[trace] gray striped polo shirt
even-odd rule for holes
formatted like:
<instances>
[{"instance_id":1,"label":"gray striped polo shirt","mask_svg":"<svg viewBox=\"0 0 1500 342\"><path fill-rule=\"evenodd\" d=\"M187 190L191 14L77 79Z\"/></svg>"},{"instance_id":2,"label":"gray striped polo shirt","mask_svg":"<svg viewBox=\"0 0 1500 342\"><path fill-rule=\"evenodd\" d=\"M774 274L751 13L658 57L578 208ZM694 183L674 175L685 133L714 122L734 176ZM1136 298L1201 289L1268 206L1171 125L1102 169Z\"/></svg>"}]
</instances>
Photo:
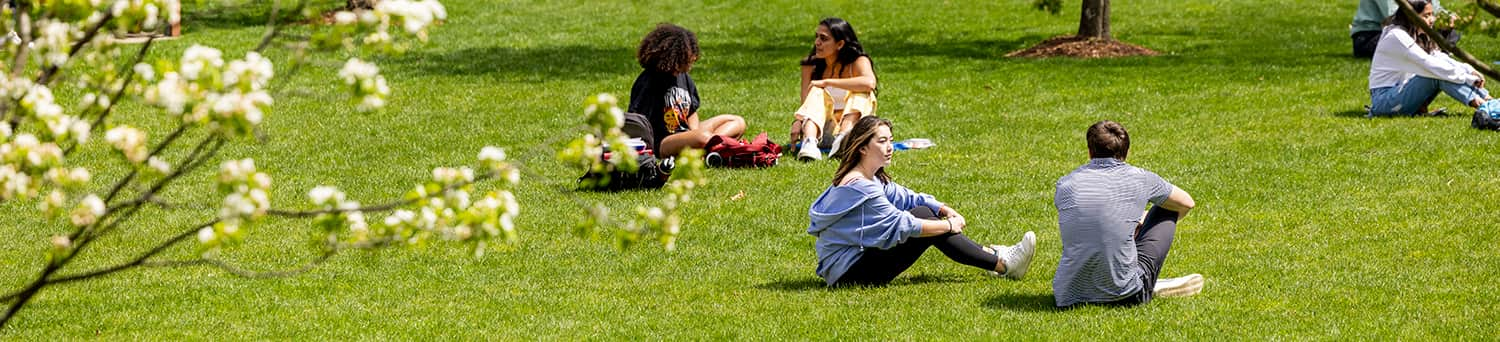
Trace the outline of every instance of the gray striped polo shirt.
<instances>
[{"instance_id":1,"label":"gray striped polo shirt","mask_svg":"<svg viewBox=\"0 0 1500 342\"><path fill-rule=\"evenodd\" d=\"M1148 203L1159 204L1170 195L1173 186L1154 173L1111 158L1093 158L1089 163L1078 168L1057 181L1054 203L1058 213L1062 255L1053 283L1056 305L1062 307L1084 302L1109 302L1125 298L1142 290L1141 275L1145 272L1137 263L1137 252L1134 240L1135 229Z\"/></svg>"}]
</instances>

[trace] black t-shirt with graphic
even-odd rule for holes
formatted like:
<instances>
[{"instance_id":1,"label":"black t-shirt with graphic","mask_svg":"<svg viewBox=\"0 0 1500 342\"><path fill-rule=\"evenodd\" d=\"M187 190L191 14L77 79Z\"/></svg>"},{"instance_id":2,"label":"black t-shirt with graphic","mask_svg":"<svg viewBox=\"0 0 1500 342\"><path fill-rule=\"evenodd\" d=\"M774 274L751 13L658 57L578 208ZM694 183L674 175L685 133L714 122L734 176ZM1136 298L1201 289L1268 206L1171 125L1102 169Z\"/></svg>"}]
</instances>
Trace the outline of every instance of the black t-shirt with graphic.
<instances>
[{"instance_id":1,"label":"black t-shirt with graphic","mask_svg":"<svg viewBox=\"0 0 1500 342\"><path fill-rule=\"evenodd\" d=\"M700 105L698 91L691 77L685 73L677 75L666 72L646 70L639 75L632 86L628 112L645 115L651 123L654 136L653 146L658 145L667 135L688 130L684 118L697 112Z\"/></svg>"}]
</instances>

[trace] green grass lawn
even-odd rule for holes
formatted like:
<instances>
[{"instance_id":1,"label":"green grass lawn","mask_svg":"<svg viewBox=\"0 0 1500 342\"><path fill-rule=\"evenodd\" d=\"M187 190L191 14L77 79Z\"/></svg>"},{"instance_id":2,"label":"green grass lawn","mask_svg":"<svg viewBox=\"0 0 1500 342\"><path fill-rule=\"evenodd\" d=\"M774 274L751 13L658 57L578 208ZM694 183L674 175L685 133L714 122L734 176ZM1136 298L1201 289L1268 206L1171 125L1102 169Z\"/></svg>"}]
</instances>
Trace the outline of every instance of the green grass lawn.
<instances>
[{"instance_id":1,"label":"green grass lawn","mask_svg":"<svg viewBox=\"0 0 1500 342\"><path fill-rule=\"evenodd\" d=\"M432 166L471 164L482 145L502 146L524 163L522 241L511 250L475 259L462 246L436 244L423 249L346 253L303 277L246 280L209 268L143 269L48 289L30 303L0 339L484 339L972 339L983 335L1036 339L1116 339L1136 336L1173 339L1490 339L1498 334L1500 213L1500 134L1467 128L1470 110L1448 98L1437 100L1455 117L1366 119L1368 61L1348 58L1353 1L1272 2L1213 0L1115 1L1112 14L1115 37L1162 52L1158 57L1097 60L1003 58L1004 54L1077 29L1076 0L1058 17L1030 9L1030 1L709 1L446 1L449 18L424 49L376 60L395 89L389 110L354 113L334 75L343 59L328 55L287 81L265 123L266 139L226 148L220 159L251 157L274 178L273 207L307 208L306 190L327 183L368 204L393 197L429 177ZM814 238L805 234L807 206L829 184L836 163L787 161L769 170L709 170L710 184L694 192L677 252L649 245L624 251L568 233L583 214L578 202L608 202L618 213L659 201L662 192L578 193L571 190L578 173L554 160L561 137L576 134L584 96L605 91L625 97L639 69L632 56L640 38L658 22L675 22L697 31L704 55L693 71L707 114L734 113L781 141L797 103L798 59L809 51L817 20L838 15L854 24L880 75L880 115L893 121L895 136L931 138L936 148L899 153L889 171L907 187L935 195L966 215L974 240L1011 244L1029 229L1040 236L1035 263L1024 281L998 281L932 252L889 287L828 290L815 274ZM1199 205L1180 227L1163 276L1202 273L1208 281L1198 297L1159 300L1141 308L1053 309L1050 284L1060 252L1052 195L1054 180L1087 161L1082 132L1101 118L1122 122L1134 136L1131 163L1154 171L1193 194ZM180 208L154 209L80 259L81 267L119 262L152 246L159 237L210 216L219 201L207 171L164 196ZM213 44L235 59L258 43L264 17L254 7L209 3L188 6L184 38L160 43L154 56L171 59L192 44ZM34 218L34 202L0 204L0 288L8 292L35 277L49 236L66 228ZM313 258L304 221L271 220L222 257L252 269L288 269ZM1499 40L1470 33L1461 44L1478 56L1500 57ZM159 123L154 139L165 134L161 115L132 103L120 115ZM97 187L110 184L119 170L95 173ZM82 155L105 156L102 143ZM170 254L190 257L191 247Z\"/></svg>"}]
</instances>

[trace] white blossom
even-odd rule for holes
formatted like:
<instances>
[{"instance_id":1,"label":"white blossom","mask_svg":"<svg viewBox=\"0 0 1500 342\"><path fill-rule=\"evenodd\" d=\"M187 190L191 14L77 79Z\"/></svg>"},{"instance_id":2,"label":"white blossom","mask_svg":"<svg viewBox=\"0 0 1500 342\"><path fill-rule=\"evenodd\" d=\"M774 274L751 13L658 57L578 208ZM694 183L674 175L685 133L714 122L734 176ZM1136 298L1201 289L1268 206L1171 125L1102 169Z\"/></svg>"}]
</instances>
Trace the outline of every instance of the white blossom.
<instances>
[{"instance_id":1,"label":"white blossom","mask_svg":"<svg viewBox=\"0 0 1500 342\"><path fill-rule=\"evenodd\" d=\"M146 89L144 96L147 103L164 108L170 114L174 116L182 115L185 111L190 99L190 95L187 90L191 87L179 76L178 72L167 72L162 75L161 81Z\"/></svg>"},{"instance_id":2,"label":"white blossom","mask_svg":"<svg viewBox=\"0 0 1500 342\"><path fill-rule=\"evenodd\" d=\"M225 84L243 84L247 86L252 90L259 90L265 87L265 86L274 75L274 69L272 63L267 59L255 52L248 52L244 59L240 60L231 61L225 71L223 80Z\"/></svg>"},{"instance_id":3,"label":"white blossom","mask_svg":"<svg viewBox=\"0 0 1500 342\"><path fill-rule=\"evenodd\" d=\"M402 0L386 0L377 4L374 10L377 15L383 16L399 17L405 30L412 34L418 34L436 18L439 11L445 17L441 4L430 5L424 2L418 3Z\"/></svg>"},{"instance_id":4,"label":"white blossom","mask_svg":"<svg viewBox=\"0 0 1500 342\"><path fill-rule=\"evenodd\" d=\"M345 218L349 225L349 229L357 234L363 234L368 232L368 224L362 212L358 211L353 211L346 214Z\"/></svg>"},{"instance_id":5,"label":"white blossom","mask_svg":"<svg viewBox=\"0 0 1500 342\"><path fill-rule=\"evenodd\" d=\"M99 216L103 215L106 209L105 205L101 199L96 195L90 194L81 201L78 206L73 211L71 217L71 223L76 226L84 226L92 224L96 222Z\"/></svg>"},{"instance_id":6,"label":"white blossom","mask_svg":"<svg viewBox=\"0 0 1500 342\"><path fill-rule=\"evenodd\" d=\"M66 196L64 192L58 189L54 189L38 203L39 209L45 212L50 212L54 210L62 208L65 204L66 200Z\"/></svg>"},{"instance_id":7,"label":"white blossom","mask_svg":"<svg viewBox=\"0 0 1500 342\"><path fill-rule=\"evenodd\" d=\"M502 204L506 210L505 214L508 216L518 216L520 207L514 195L509 191L501 191L500 193Z\"/></svg>"},{"instance_id":8,"label":"white blossom","mask_svg":"<svg viewBox=\"0 0 1500 342\"><path fill-rule=\"evenodd\" d=\"M140 163L146 159L148 152L145 145L146 139L146 134L141 130L128 126L122 125L106 131L105 136L106 141L118 150L125 154L126 158L133 163Z\"/></svg>"},{"instance_id":9,"label":"white blossom","mask_svg":"<svg viewBox=\"0 0 1500 342\"><path fill-rule=\"evenodd\" d=\"M350 58L339 72L338 76L344 80L346 84L353 85L360 80L371 78L378 75L379 69L375 64L365 62L357 58Z\"/></svg>"},{"instance_id":10,"label":"white blossom","mask_svg":"<svg viewBox=\"0 0 1500 342\"><path fill-rule=\"evenodd\" d=\"M158 157L153 156L153 157L148 158L147 166L161 174L165 174L170 172L171 168L170 164Z\"/></svg>"},{"instance_id":11,"label":"white blossom","mask_svg":"<svg viewBox=\"0 0 1500 342\"><path fill-rule=\"evenodd\" d=\"M18 172L15 168L10 165L0 166L0 180L4 180L3 187L3 192L0 192L0 198L30 197L32 192L30 176L23 172Z\"/></svg>"},{"instance_id":12,"label":"white blossom","mask_svg":"<svg viewBox=\"0 0 1500 342\"><path fill-rule=\"evenodd\" d=\"M387 32L383 31L379 31L368 35L363 39L363 43L369 45L378 45L391 43L393 40L391 36Z\"/></svg>"},{"instance_id":13,"label":"white blossom","mask_svg":"<svg viewBox=\"0 0 1500 342\"><path fill-rule=\"evenodd\" d=\"M147 81L154 81L156 76L154 68L150 65L145 63L138 63L133 66L132 70L143 79Z\"/></svg>"},{"instance_id":14,"label":"white blossom","mask_svg":"<svg viewBox=\"0 0 1500 342\"><path fill-rule=\"evenodd\" d=\"M69 126L70 134L75 140L78 145L84 144L88 141L92 127L88 121L84 120L76 120Z\"/></svg>"},{"instance_id":15,"label":"white blossom","mask_svg":"<svg viewBox=\"0 0 1500 342\"><path fill-rule=\"evenodd\" d=\"M252 180L256 171L253 159L246 158L241 160L229 160L221 164L218 181L223 184L235 184Z\"/></svg>"},{"instance_id":16,"label":"white blossom","mask_svg":"<svg viewBox=\"0 0 1500 342\"><path fill-rule=\"evenodd\" d=\"M346 25L353 24L357 19L358 21L358 17L355 13L348 11L340 11L335 13L334 18L335 23L339 25Z\"/></svg>"},{"instance_id":17,"label":"white blossom","mask_svg":"<svg viewBox=\"0 0 1500 342\"><path fill-rule=\"evenodd\" d=\"M507 232L513 232L515 229L514 222L512 216L506 215L500 216L500 225L501 229Z\"/></svg>"},{"instance_id":18,"label":"white blossom","mask_svg":"<svg viewBox=\"0 0 1500 342\"><path fill-rule=\"evenodd\" d=\"M53 235L49 240L50 243L55 249L64 250L71 248L72 242L70 238L66 235Z\"/></svg>"},{"instance_id":19,"label":"white blossom","mask_svg":"<svg viewBox=\"0 0 1500 342\"><path fill-rule=\"evenodd\" d=\"M76 30L73 26L63 22L48 20L44 20L39 26L40 29L37 35L35 43L39 52L43 54L43 60L47 65L58 66L65 64L69 57L69 52Z\"/></svg>"},{"instance_id":20,"label":"white blossom","mask_svg":"<svg viewBox=\"0 0 1500 342\"><path fill-rule=\"evenodd\" d=\"M211 227L206 227L199 230L197 236L198 240L202 243L208 243L216 239L216 234Z\"/></svg>"},{"instance_id":21,"label":"white blossom","mask_svg":"<svg viewBox=\"0 0 1500 342\"><path fill-rule=\"evenodd\" d=\"M185 51L180 61L180 72L182 77L188 80L197 80L205 69L212 68L216 69L222 67L224 64L221 51L217 49L200 45L193 45Z\"/></svg>"},{"instance_id":22,"label":"white blossom","mask_svg":"<svg viewBox=\"0 0 1500 342\"><path fill-rule=\"evenodd\" d=\"M315 205L326 205L333 204L329 201L340 202L344 201L344 194L331 186L318 186L309 191L308 196Z\"/></svg>"},{"instance_id":23,"label":"white blossom","mask_svg":"<svg viewBox=\"0 0 1500 342\"><path fill-rule=\"evenodd\" d=\"M487 146L482 149L477 158L482 162L502 162L507 158L504 150L500 148L492 146Z\"/></svg>"},{"instance_id":24,"label":"white blossom","mask_svg":"<svg viewBox=\"0 0 1500 342\"><path fill-rule=\"evenodd\" d=\"M154 4L148 3L144 5L145 17L142 23L142 28L146 30L154 30L159 21L160 9Z\"/></svg>"},{"instance_id":25,"label":"white blossom","mask_svg":"<svg viewBox=\"0 0 1500 342\"><path fill-rule=\"evenodd\" d=\"M251 178L250 184L258 188L264 189L268 189L271 184L271 179L269 175L265 173L255 173Z\"/></svg>"},{"instance_id":26,"label":"white blossom","mask_svg":"<svg viewBox=\"0 0 1500 342\"><path fill-rule=\"evenodd\" d=\"M79 184L77 185L85 184L89 182L91 178L91 174L87 169L80 167L76 167L68 171L67 176L67 181L73 184Z\"/></svg>"}]
</instances>

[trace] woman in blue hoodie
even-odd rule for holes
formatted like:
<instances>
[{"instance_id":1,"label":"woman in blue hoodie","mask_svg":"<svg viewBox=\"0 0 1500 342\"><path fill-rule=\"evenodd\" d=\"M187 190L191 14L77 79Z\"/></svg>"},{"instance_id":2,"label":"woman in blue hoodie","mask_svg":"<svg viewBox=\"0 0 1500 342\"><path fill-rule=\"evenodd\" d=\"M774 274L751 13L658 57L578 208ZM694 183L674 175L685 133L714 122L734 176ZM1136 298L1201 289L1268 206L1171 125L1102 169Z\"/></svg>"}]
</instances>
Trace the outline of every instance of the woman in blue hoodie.
<instances>
[{"instance_id":1,"label":"woman in blue hoodie","mask_svg":"<svg viewBox=\"0 0 1500 342\"><path fill-rule=\"evenodd\" d=\"M812 205L809 211L811 222L808 233L817 237L816 247L819 260L817 272L830 286L847 285L878 285L887 283L915 263L929 247L936 247L949 258L957 262L991 271L993 275L1019 280L1026 272L1035 250L1035 233L1027 231L1017 246L981 246L962 234L967 222L962 215L927 194L917 193L893 182L884 168L890 164L894 149L890 121L868 115L858 119L837 150L840 165L831 184Z\"/></svg>"}]
</instances>

